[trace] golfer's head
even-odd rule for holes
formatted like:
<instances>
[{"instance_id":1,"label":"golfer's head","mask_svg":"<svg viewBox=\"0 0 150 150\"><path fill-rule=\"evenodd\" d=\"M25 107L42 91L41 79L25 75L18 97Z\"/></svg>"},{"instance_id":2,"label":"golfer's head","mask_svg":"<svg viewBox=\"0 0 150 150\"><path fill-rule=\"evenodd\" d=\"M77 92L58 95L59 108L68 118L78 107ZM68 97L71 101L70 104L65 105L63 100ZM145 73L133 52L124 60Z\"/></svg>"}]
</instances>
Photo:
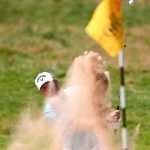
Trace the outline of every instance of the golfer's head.
<instances>
[{"instance_id":1,"label":"golfer's head","mask_svg":"<svg viewBox=\"0 0 150 150\"><path fill-rule=\"evenodd\" d=\"M37 86L38 90L40 90L43 95L48 96L52 96L56 94L59 89L58 82L54 77L53 75L47 72L41 72L43 73L39 73L36 78L35 81L35 85Z\"/></svg>"}]
</instances>

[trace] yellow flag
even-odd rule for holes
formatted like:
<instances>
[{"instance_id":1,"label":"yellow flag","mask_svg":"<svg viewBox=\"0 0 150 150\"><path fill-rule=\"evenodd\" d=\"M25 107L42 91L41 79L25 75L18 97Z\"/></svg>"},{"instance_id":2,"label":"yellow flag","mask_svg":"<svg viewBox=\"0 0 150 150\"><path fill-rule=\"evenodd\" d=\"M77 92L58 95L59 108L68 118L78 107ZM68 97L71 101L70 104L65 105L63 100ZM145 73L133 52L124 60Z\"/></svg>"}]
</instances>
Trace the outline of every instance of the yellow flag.
<instances>
[{"instance_id":1,"label":"yellow flag","mask_svg":"<svg viewBox=\"0 0 150 150\"><path fill-rule=\"evenodd\" d=\"M86 30L87 34L93 38L96 42L100 44L102 48L108 52L111 56L116 56L121 49L122 51L124 44L124 34L123 17L121 7L121 0L102 0L100 4L97 7L92 17L92 18L86 28Z\"/></svg>"}]
</instances>

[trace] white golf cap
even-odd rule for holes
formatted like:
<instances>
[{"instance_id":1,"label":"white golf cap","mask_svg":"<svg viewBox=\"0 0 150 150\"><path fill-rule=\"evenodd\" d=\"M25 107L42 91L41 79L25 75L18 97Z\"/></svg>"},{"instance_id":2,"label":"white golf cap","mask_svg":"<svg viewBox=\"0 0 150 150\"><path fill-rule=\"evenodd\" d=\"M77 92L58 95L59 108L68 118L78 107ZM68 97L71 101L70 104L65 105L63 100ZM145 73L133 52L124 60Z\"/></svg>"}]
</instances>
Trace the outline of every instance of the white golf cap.
<instances>
[{"instance_id":1,"label":"white golf cap","mask_svg":"<svg viewBox=\"0 0 150 150\"><path fill-rule=\"evenodd\" d=\"M54 75L53 77L50 73L46 72L41 72L43 73L39 73L35 79L35 84L37 87L39 91L41 87L44 83L45 83L49 81L53 81L54 77Z\"/></svg>"}]
</instances>

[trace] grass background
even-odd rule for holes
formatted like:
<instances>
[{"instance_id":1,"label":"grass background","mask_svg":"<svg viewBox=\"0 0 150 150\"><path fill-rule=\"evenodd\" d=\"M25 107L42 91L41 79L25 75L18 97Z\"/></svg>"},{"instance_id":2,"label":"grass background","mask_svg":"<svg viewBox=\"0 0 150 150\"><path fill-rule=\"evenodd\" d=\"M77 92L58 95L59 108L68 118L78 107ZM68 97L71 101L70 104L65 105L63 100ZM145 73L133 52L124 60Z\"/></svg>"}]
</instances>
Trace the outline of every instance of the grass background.
<instances>
[{"instance_id":1,"label":"grass background","mask_svg":"<svg viewBox=\"0 0 150 150\"><path fill-rule=\"evenodd\" d=\"M86 35L84 29L88 22L92 14L92 13L99 1L97 0L48 0L0 0L0 150L5 150L11 139L11 135L14 127L20 116L21 111L26 108L34 106L36 111L41 109L43 98L37 90L34 84L34 79L39 72L44 71L52 71L60 81L60 82L63 87L64 78L68 67L76 56L77 56L86 50L93 50L97 51L102 55L106 62L106 66L110 72L111 77L113 106L114 104L115 107L118 99L119 73L117 62L117 58L111 58L92 40ZM126 84L127 114L128 129L129 135L131 135L137 123L141 123L141 131L135 146L137 150L150 150L150 117L149 113L150 107L150 58L149 60L150 52L150 18L150 4L149 0L136 0L134 7L130 7L127 1L123 1L123 6L126 30L126 37L127 47L125 53L125 61L126 73L125 71Z\"/></svg>"}]
</instances>

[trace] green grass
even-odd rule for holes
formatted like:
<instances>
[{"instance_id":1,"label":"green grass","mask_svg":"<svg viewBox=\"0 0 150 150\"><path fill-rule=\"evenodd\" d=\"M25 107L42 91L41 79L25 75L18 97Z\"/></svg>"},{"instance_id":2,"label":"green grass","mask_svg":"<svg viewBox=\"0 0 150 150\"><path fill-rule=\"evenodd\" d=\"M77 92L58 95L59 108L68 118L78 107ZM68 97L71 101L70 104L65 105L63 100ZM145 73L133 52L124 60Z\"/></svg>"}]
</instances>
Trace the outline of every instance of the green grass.
<instances>
[{"instance_id":1,"label":"green grass","mask_svg":"<svg viewBox=\"0 0 150 150\"><path fill-rule=\"evenodd\" d=\"M5 150L10 140L11 134L15 124L18 120L23 109L28 107L35 106L35 110L40 110L43 98L38 92L34 84L34 79L37 74L42 71L51 71L59 79L62 86L64 82L64 78L68 67L71 63L73 59L84 51L93 49L100 52L106 61L108 69L111 73L113 104L115 106L117 102L118 96L119 76L117 66L117 58L113 59L106 55L106 53L99 48L99 46L86 35L84 29L90 18L94 9L99 1L83 0L42 0L44 1L38 0L1 0L0 9L0 150ZM130 136L132 134L136 124L141 122L141 131L137 143L136 150L150 150L150 141L149 143L150 134L149 125L150 127L149 116L150 102L149 100L150 96L149 92L150 86L150 62L144 60L147 64L143 63L139 56L144 53L146 57L150 55L148 48L150 48L150 42L149 38L142 39L128 32L128 37L129 41L127 49L126 61L127 65L126 72L126 97L128 106L127 111L128 131ZM137 2L135 6L132 8L125 2L123 6L125 16L126 32L135 27L144 28L144 26L150 24L149 13L150 5L148 4L141 4ZM136 47L136 43L143 44L143 47L148 46L140 51L140 47ZM135 42L131 43L133 37ZM129 48L133 51L128 50Z\"/></svg>"},{"instance_id":2,"label":"green grass","mask_svg":"<svg viewBox=\"0 0 150 150\"><path fill-rule=\"evenodd\" d=\"M0 148L2 149L6 149L6 148L10 141L10 136L5 134L3 136L1 133L0 138Z\"/></svg>"}]
</instances>

